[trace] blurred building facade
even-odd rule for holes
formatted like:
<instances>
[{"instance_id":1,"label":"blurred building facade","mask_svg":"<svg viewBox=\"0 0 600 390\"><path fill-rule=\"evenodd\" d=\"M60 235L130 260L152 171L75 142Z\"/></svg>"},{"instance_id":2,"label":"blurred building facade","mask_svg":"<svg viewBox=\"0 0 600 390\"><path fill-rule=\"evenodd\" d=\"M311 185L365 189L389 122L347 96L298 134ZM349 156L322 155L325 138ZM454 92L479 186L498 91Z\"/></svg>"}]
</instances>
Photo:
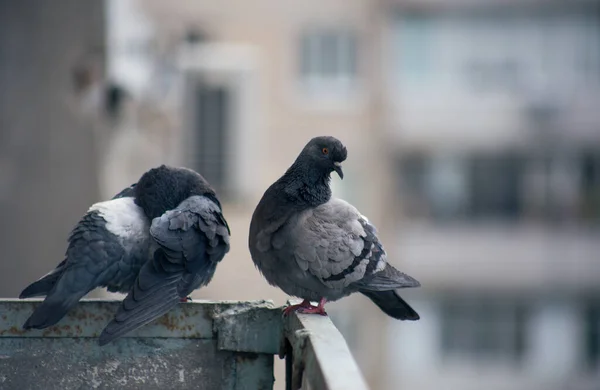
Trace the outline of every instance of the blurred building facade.
<instances>
[{"instance_id":1,"label":"blurred building facade","mask_svg":"<svg viewBox=\"0 0 600 390\"><path fill-rule=\"evenodd\" d=\"M416 274L425 286L419 305L423 319L418 326L392 325L388 359L397 363L397 368L389 371L390 381L409 388L514 389L600 389L600 338L598 281L600 277L600 118L596 107L600 97L600 2L475 2L400 1L389 3L388 36L389 51L387 131L393 144L400 199L393 252L405 268Z\"/></svg>"}]
</instances>

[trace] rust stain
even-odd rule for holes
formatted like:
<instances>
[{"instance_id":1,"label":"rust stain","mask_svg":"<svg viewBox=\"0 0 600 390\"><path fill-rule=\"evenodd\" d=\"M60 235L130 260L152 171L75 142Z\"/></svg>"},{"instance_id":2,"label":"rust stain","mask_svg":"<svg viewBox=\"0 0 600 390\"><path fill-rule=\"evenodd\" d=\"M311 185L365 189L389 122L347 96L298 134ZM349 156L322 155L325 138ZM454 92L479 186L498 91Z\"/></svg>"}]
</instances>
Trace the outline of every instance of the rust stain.
<instances>
[{"instance_id":1,"label":"rust stain","mask_svg":"<svg viewBox=\"0 0 600 390\"><path fill-rule=\"evenodd\" d=\"M22 335L26 333L28 331L15 327L17 326L11 326L11 327L5 330L0 331L0 335L8 334L11 335Z\"/></svg>"},{"instance_id":2,"label":"rust stain","mask_svg":"<svg viewBox=\"0 0 600 390\"><path fill-rule=\"evenodd\" d=\"M172 317L168 315L165 315L161 317L160 318L156 323L163 326L167 329L171 331L175 331L175 330L179 329L178 324L178 322Z\"/></svg>"},{"instance_id":3,"label":"rust stain","mask_svg":"<svg viewBox=\"0 0 600 390\"><path fill-rule=\"evenodd\" d=\"M47 328L43 331L42 336L45 337L46 337L53 334L61 336L62 332L59 326L53 326L48 328Z\"/></svg>"},{"instance_id":4,"label":"rust stain","mask_svg":"<svg viewBox=\"0 0 600 390\"><path fill-rule=\"evenodd\" d=\"M220 312L217 308L216 310L216 305L211 307L210 307L205 310L203 314L204 319L205 319L210 322L212 322L214 319Z\"/></svg>"},{"instance_id":5,"label":"rust stain","mask_svg":"<svg viewBox=\"0 0 600 390\"><path fill-rule=\"evenodd\" d=\"M88 318L88 315L86 311L82 310L80 311L76 311L78 312L73 313L73 317L78 320L84 320Z\"/></svg>"}]
</instances>

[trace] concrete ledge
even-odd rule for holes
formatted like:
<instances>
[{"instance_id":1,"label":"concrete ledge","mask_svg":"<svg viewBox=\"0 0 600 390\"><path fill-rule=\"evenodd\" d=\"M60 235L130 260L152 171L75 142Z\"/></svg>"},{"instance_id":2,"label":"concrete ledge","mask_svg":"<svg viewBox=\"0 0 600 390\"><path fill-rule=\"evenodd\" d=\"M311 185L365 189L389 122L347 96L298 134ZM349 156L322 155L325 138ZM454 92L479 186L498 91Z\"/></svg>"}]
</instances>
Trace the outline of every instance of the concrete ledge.
<instances>
[{"instance_id":1,"label":"concrete ledge","mask_svg":"<svg viewBox=\"0 0 600 390\"><path fill-rule=\"evenodd\" d=\"M286 356L286 377L288 390L306 389L323 390L367 390L368 386L353 357L344 338L328 317L312 314L308 315L295 313L286 318L284 328L285 345L281 346Z\"/></svg>"}]
</instances>

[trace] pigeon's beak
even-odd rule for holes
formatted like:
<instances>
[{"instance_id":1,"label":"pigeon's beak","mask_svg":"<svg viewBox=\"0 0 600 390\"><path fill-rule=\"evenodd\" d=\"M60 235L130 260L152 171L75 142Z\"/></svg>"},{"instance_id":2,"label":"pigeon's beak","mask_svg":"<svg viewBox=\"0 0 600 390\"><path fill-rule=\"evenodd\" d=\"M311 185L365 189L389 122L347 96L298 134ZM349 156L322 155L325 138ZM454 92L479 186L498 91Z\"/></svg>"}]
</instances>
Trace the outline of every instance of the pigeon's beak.
<instances>
[{"instance_id":1,"label":"pigeon's beak","mask_svg":"<svg viewBox=\"0 0 600 390\"><path fill-rule=\"evenodd\" d=\"M334 169L340 177L342 180L344 176L343 174L342 167L340 162L334 162Z\"/></svg>"}]
</instances>

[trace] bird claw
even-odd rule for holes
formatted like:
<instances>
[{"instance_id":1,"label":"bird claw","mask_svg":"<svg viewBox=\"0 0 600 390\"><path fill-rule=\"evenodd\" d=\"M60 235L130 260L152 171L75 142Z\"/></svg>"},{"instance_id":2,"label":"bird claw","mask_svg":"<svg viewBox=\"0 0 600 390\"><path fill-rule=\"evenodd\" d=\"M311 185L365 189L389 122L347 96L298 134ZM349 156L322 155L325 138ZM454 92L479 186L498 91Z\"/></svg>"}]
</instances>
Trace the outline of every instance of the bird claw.
<instances>
[{"instance_id":1,"label":"bird claw","mask_svg":"<svg viewBox=\"0 0 600 390\"><path fill-rule=\"evenodd\" d=\"M318 314L323 316L327 316L327 314L323 307L319 306L312 306L309 308L303 307L297 309L297 312L303 314Z\"/></svg>"},{"instance_id":2,"label":"bird claw","mask_svg":"<svg viewBox=\"0 0 600 390\"><path fill-rule=\"evenodd\" d=\"M187 296L189 297L186 297L180 298L180 302L183 303L191 302L193 301L191 297Z\"/></svg>"},{"instance_id":3,"label":"bird claw","mask_svg":"<svg viewBox=\"0 0 600 390\"><path fill-rule=\"evenodd\" d=\"M296 311L302 308L306 308L313 307L310 302L311 301L304 300L299 304L291 305L287 307L283 310L283 316L287 316L288 315L292 312Z\"/></svg>"},{"instance_id":4,"label":"bird claw","mask_svg":"<svg viewBox=\"0 0 600 390\"><path fill-rule=\"evenodd\" d=\"M283 315L286 316L290 313L295 311L302 314L319 314L324 316L328 316L324 309L324 305L326 301L325 299L320 299L318 306L313 306L308 300L304 300L299 304L289 306L283 310Z\"/></svg>"}]
</instances>

